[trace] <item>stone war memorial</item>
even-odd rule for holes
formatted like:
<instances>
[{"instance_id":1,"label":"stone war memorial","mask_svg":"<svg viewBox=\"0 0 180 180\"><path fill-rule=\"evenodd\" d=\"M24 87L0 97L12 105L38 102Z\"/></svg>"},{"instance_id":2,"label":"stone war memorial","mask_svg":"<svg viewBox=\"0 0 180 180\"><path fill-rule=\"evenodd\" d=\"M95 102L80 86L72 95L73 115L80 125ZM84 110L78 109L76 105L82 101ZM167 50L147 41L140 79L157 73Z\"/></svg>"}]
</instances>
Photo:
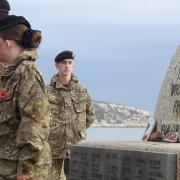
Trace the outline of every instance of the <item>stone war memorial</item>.
<instances>
[{"instance_id":1,"label":"stone war memorial","mask_svg":"<svg viewBox=\"0 0 180 180\"><path fill-rule=\"evenodd\" d=\"M155 118L156 122L157 122L156 129L157 130L161 132L163 137L167 135L167 133L172 132L177 132L179 138L180 128L180 47L179 47L171 62L169 67L165 78L163 82L158 100L154 118Z\"/></svg>"},{"instance_id":2,"label":"stone war memorial","mask_svg":"<svg viewBox=\"0 0 180 180\"><path fill-rule=\"evenodd\" d=\"M180 46L173 57L162 84L154 116L156 124L154 130L160 132L161 138L157 141L102 141L104 142L96 141L85 141L71 146L70 171L70 179L73 180L180 180L180 145L179 141L180 125L180 53Z\"/></svg>"}]
</instances>

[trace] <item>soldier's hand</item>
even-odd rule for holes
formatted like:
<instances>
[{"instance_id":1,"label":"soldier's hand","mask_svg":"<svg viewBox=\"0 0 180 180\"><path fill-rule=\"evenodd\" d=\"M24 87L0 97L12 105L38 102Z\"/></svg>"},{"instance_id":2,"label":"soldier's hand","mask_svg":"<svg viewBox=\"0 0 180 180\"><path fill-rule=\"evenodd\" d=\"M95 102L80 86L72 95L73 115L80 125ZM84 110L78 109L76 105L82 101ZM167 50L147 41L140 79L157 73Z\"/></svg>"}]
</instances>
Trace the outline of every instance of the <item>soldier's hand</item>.
<instances>
[{"instance_id":1,"label":"soldier's hand","mask_svg":"<svg viewBox=\"0 0 180 180\"><path fill-rule=\"evenodd\" d=\"M17 175L17 180L32 180L32 176L30 175L24 174L20 174L22 175Z\"/></svg>"},{"instance_id":2,"label":"soldier's hand","mask_svg":"<svg viewBox=\"0 0 180 180\"><path fill-rule=\"evenodd\" d=\"M149 135L144 135L142 139L144 141L149 141Z\"/></svg>"}]
</instances>

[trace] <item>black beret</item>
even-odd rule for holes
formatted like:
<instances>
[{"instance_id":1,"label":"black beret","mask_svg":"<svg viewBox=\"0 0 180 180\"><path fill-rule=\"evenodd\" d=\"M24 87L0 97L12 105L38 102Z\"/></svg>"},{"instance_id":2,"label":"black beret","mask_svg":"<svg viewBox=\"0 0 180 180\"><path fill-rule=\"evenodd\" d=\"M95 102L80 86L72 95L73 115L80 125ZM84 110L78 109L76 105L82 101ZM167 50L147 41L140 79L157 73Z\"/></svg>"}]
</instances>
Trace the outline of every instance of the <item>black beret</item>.
<instances>
[{"instance_id":1,"label":"black beret","mask_svg":"<svg viewBox=\"0 0 180 180\"><path fill-rule=\"evenodd\" d=\"M23 24L25 25L29 28L31 28L31 26L29 22L22 16L21 16L10 15L0 20L0 31L4 30L19 24Z\"/></svg>"},{"instance_id":2,"label":"black beret","mask_svg":"<svg viewBox=\"0 0 180 180\"><path fill-rule=\"evenodd\" d=\"M0 10L3 11L10 11L10 6L7 0L0 0Z\"/></svg>"},{"instance_id":3,"label":"black beret","mask_svg":"<svg viewBox=\"0 0 180 180\"><path fill-rule=\"evenodd\" d=\"M58 63L66 59L74 59L74 55L72 51L65 50L67 51L63 51L56 56L55 58L55 62Z\"/></svg>"}]
</instances>

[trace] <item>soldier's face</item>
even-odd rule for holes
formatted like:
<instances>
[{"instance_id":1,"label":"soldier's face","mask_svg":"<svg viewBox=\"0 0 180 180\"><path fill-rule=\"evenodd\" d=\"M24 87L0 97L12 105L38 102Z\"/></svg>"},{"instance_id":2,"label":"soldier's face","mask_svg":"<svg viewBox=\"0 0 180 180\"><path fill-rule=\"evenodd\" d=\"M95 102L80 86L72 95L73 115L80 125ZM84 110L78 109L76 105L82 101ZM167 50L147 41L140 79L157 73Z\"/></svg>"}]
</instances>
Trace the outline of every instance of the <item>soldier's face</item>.
<instances>
[{"instance_id":1,"label":"soldier's face","mask_svg":"<svg viewBox=\"0 0 180 180\"><path fill-rule=\"evenodd\" d=\"M57 69L58 69L59 72L61 76L67 76L71 75L72 72L74 68L74 60L72 59L68 59L64 60L60 62L55 64Z\"/></svg>"}]
</instances>

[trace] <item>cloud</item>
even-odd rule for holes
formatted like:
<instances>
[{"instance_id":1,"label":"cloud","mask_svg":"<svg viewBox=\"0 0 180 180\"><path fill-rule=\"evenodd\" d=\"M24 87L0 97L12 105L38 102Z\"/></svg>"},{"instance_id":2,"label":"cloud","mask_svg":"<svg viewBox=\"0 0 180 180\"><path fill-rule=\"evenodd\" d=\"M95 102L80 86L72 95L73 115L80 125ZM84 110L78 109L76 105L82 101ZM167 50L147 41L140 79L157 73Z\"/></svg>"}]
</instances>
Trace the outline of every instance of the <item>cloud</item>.
<instances>
[{"instance_id":1,"label":"cloud","mask_svg":"<svg viewBox=\"0 0 180 180\"><path fill-rule=\"evenodd\" d=\"M176 10L180 8L180 2L177 0L88 0L90 1L84 0L31 0L27 1L21 0L11 0L12 12L15 12L17 14L24 14L36 21L46 22L50 23L51 21L56 24L56 20L58 26L58 22L65 23L65 22L88 23L98 24L99 22L104 23L111 23L115 24L124 23L128 24L135 23L152 23L156 24L166 22L179 22L180 12Z\"/></svg>"}]
</instances>

